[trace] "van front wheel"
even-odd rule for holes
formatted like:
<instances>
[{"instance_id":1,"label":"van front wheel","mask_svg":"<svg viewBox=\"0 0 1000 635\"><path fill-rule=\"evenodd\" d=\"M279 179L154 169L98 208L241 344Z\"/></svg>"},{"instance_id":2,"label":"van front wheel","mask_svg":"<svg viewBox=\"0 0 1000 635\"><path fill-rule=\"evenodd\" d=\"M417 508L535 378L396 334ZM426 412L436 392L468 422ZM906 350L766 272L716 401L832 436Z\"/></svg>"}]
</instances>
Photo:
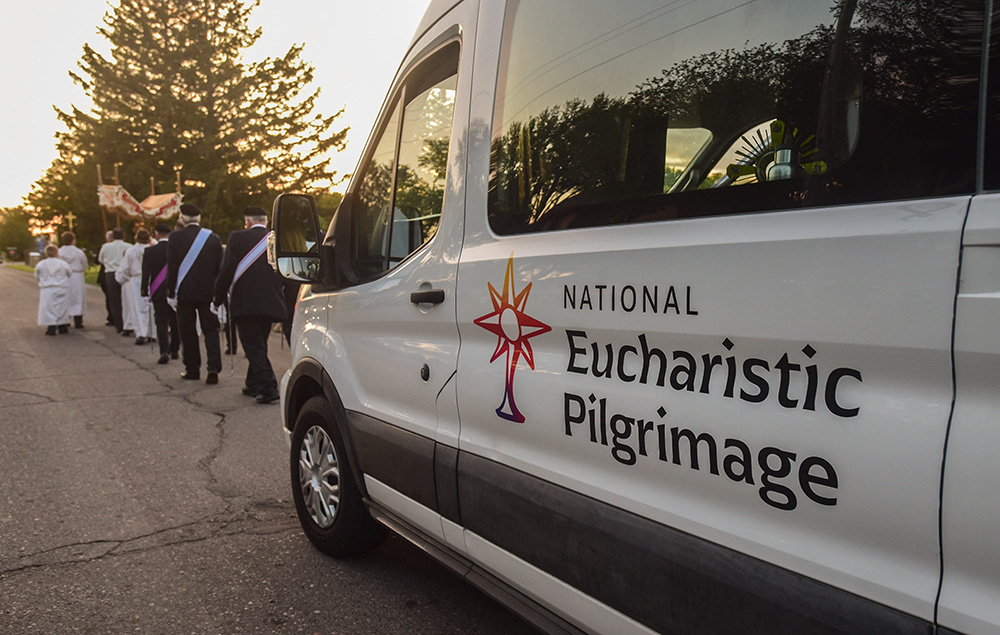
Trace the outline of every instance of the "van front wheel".
<instances>
[{"instance_id":1,"label":"van front wheel","mask_svg":"<svg viewBox=\"0 0 1000 635\"><path fill-rule=\"evenodd\" d=\"M300 523L306 536L321 551L336 558L359 554L376 546L385 538L386 530L371 517L362 500L360 491L354 479L348 457L334 411L324 397L316 396L307 401L297 417L291 445L290 466L294 502Z\"/></svg>"}]
</instances>

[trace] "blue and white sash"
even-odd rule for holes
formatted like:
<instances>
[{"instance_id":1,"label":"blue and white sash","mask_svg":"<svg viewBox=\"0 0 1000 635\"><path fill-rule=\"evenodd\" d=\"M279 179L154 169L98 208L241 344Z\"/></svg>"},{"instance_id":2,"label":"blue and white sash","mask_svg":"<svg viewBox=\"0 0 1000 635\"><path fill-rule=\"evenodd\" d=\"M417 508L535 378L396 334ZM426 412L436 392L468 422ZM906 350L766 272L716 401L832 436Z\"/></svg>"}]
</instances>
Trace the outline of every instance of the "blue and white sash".
<instances>
[{"instance_id":1,"label":"blue and white sash","mask_svg":"<svg viewBox=\"0 0 1000 635\"><path fill-rule=\"evenodd\" d=\"M208 229L200 228L199 232L180 265L175 290L175 297L178 292L182 282L193 265L212 232Z\"/></svg>"},{"instance_id":2,"label":"blue and white sash","mask_svg":"<svg viewBox=\"0 0 1000 635\"><path fill-rule=\"evenodd\" d=\"M266 252L268 236L266 233L263 238L241 259L236 268L233 280L227 293L231 296L235 284L247 269Z\"/></svg>"}]
</instances>

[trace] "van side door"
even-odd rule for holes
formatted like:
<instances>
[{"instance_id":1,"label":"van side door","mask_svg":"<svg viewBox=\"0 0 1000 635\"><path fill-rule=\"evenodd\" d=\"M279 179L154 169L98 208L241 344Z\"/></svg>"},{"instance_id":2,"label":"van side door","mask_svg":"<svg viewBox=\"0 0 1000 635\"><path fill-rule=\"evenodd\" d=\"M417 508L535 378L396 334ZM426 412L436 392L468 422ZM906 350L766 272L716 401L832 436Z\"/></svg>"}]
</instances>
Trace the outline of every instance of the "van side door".
<instances>
[{"instance_id":1,"label":"van side door","mask_svg":"<svg viewBox=\"0 0 1000 635\"><path fill-rule=\"evenodd\" d=\"M858 1L558 2L525 0L507 4L494 82L477 87L475 95L495 90L494 99L473 104L472 123L490 122L490 141L471 147L466 239L459 268L459 406L462 419L458 488L469 551L522 584L524 593L549 598L569 620L583 608L609 632L639 624L661 632L927 632L934 621L940 571L938 526L942 460L953 394L951 342L962 229L975 181L981 15L952 4Z\"/></svg>"},{"instance_id":2,"label":"van side door","mask_svg":"<svg viewBox=\"0 0 1000 635\"><path fill-rule=\"evenodd\" d=\"M350 214L349 219L335 219L350 224L349 239L335 246L340 255L349 250L349 271L354 283L329 295L329 335L325 343L324 364L342 397L368 495L374 502L437 537L441 535L434 467L435 448L438 441L457 445L457 413L453 398L438 402L456 371L458 345L455 306L457 264L463 233L465 181L461 176L465 148L470 56L464 50L474 45L475 8L460 4L421 34L403 62L349 189L350 207L337 212Z\"/></svg>"}]
</instances>

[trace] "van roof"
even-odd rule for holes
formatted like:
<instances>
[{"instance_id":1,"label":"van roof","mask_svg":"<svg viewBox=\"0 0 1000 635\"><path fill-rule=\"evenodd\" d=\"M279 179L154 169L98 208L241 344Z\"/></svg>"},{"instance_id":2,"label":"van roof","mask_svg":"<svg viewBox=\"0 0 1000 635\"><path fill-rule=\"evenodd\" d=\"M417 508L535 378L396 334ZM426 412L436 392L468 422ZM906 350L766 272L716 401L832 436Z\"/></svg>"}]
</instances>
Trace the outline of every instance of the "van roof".
<instances>
[{"instance_id":1,"label":"van roof","mask_svg":"<svg viewBox=\"0 0 1000 635\"><path fill-rule=\"evenodd\" d=\"M437 21L452 8L461 2L461 0L430 0L428 7L418 25L410 44L410 49L422 35Z\"/></svg>"}]
</instances>

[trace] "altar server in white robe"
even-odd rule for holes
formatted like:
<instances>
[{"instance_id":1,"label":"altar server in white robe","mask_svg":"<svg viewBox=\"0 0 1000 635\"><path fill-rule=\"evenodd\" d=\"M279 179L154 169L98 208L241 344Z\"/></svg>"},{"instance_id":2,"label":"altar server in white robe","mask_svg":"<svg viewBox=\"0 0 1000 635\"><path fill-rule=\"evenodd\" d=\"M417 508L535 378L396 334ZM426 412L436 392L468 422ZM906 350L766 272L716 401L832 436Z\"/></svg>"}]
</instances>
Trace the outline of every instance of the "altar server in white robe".
<instances>
[{"instance_id":1,"label":"altar server in white robe","mask_svg":"<svg viewBox=\"0 0 1000 635\"><path fill-rule=\"evenodd\" d=\"M85 282L84 275L88 266L88 260L85 252L76 246L76 237L74 233L67 231L60 236L62 245L59 249L59 257L70 265L73 275L70 280L68 304L68 311L73 320L75 328L83 328L83 317L86 311L85 291Z\"/></svg>"},{"instance_id":2,"label":"altar server in white robe","mask_svg":"<svg viewBox=\"0 0 1000 635\"><path fill-rule=\"evenodd\" d=\"M128 249L116 274L116 279L122 287L123 320L125 324L123 334L134 333L136 337L135 345L142 345L148 342L150 337L150 306L145 298L141 296L141 282L143 253L149 245L150 235L146 229L140 229L136 235L136 243Z\"/></svg>"},{"instance_id":3,"label":"altar server in white robe","mask_svg":"<svg viewBox=\"0 0 1000 635\"><path fill-rule=\"evenodd\" d=\"M48 244L45 249L46 258L35 267L34 275L38 282L40 289L38 317L38 326L47 326L46 335L56 335L57 330L61 333L68 333L69 325L68 300L70 279L73 273L69 265L59 257L59 248L53 244Z\"/></svg>"}]
</instances>

